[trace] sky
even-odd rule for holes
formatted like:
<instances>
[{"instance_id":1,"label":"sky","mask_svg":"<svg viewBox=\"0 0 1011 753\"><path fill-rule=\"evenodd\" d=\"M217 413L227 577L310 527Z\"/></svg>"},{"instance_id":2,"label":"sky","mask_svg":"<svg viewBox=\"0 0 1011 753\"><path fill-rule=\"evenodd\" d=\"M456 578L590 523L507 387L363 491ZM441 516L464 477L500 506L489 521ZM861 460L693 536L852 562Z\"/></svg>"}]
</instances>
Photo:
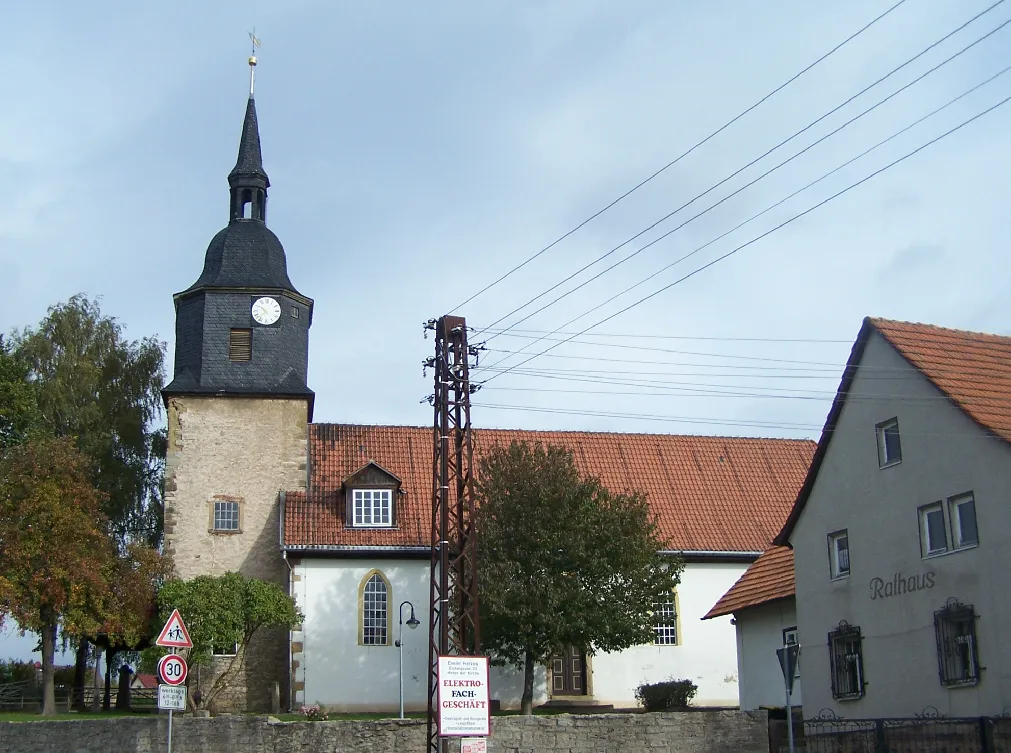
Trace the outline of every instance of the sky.
<instances>
[{"instance_id":1,"label":"sky","mask_svg":"<svg viewBox=\"0 0 1011 753\"><path fill-rule=\"evenodd\" d=\"M449 312L467 317L472 343L486 342L474 379L488 382L472 399L475 426L817 438L862 317L874 316L1010 334L1005 215L1011 188L1011 103L992 111L795 220L791 219L1011 96L1009 71L777 206L772 206L1011 65L1009 24L902 91L898 91L1011 18L1001 3L879 84L852 97L991 5L992 1L908 0L701 146L695 146L895 4L896 0L853 0L847 3L620 0L347 3L310 0L154 4L58 1L10 6L0 59L0 227L0 331L37 324L49 307L79 292L100 298L103 312L121 320L128 337L164 340L171 374L174 322L172 296L198 278L207 244L228 219L227 173L234 163L248 88L249 30L257 36L256 98L265 168L271 178L268 224L285 245L291 281L314 301L308 381L317 394L314 421L427 425L433 373L421 370L434 345L422 323ZM487 291L472 297L689 150L689 154ZM590 282L586 281L669 231L673 232ZM561 282L622 244L604 260Z\"/></svg>"}]
</instances>

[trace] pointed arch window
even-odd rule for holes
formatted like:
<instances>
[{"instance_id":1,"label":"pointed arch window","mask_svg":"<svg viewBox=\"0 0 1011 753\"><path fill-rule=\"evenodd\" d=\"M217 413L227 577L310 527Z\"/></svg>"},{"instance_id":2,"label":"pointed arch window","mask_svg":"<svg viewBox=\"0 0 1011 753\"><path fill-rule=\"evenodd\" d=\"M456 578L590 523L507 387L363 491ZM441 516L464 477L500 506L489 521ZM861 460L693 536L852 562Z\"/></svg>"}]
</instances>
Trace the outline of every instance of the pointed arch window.
<instances>
[{"instance_id":1,"label":"pointed arch window","mask_svg":"<svg viewBox=\"0 0 1011 753\"><path fill-rule=\"evenodd\" d=\"M389 646L389 616L390 586L388 581L379 570L371 570L363 579L359 588L359 644L369 646Z\"/></svg>"}]
</instances>

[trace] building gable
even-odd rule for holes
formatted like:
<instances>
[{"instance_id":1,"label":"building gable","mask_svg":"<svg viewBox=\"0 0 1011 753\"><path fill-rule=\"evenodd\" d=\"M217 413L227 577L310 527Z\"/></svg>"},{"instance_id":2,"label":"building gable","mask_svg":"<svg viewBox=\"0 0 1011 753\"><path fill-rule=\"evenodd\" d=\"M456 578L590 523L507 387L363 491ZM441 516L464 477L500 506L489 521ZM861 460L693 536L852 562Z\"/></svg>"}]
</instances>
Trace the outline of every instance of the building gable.
<instances>
[{"instance_id":1,"label":"building gable","mask_svg":"<svg viewBox=\"0 0 1011 753\"><path fill-rule=\"evenodd\" d=\"M1005 442L1011 442L1011 338L867 317L864 321L853 346L806 477L786 523L774 540L775 545L789 546L792 532L807 503L839 424L844 407L851 393L871 338L877 337L902 359L905 368L923 377L938 393L944 408L955 407L975 423L981 434ZM895 380L895 393L901 392L902 381Z\"/></svg>"}]
</instances>

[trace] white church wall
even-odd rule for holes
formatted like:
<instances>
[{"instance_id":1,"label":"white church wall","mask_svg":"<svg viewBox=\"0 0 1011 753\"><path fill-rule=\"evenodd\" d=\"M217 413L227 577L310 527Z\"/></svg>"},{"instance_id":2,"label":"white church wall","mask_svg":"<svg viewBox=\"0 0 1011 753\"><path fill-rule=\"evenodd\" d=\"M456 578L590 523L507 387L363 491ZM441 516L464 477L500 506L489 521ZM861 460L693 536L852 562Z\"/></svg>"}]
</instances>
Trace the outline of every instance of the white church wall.
<instances>
[{"instance_id":1,"label":"white church wall","mask_svg":"<svg viewBox=\"0 0 1011 753\"><path fill-rule=\"evenodd\" d=\"M692 563L686 565L678 589L680 632L680 645L647 645L634 647L614 654L597 654L590 660L594 701L613 705L617 708L636 707L635 690L643 682L656 682L672 679L690 679L699 687L693 706L738 706L739 698L736 631L728 616L704 621L700 620L747 568L746 564L722 563Z\"/></svg>"},{"instance_id":2,"label":"white church wall","mask_svg":"<svg viewBox=\"0 0 1011 753\"><path fill-rule=\"evenodd\" d=\"M294 680L304 682L304 690L295 696L295 704L318 702L336 711L353 712L393 712L399 709L399 650L393 645L399 636L398 608L405 600L413 603L420 624L414 631L404 625L404 691L406 711L424 711L427 707L429 564L427 560L396 559L304 558L293 570L298 579L293 585L293 592L305 617L301 631L292 637L303 644ZM359 645L359 595L362 582L373 570L379 571L389 583L389 627L388 646ZM490 675L491 698L500 700L503 708L518 708L522 690L522 675L511 669L492 667ZM535 703L546 701L546 679L544 669L539 667L535 679ZM408 620L410 609L404 606L404 621Z\"/></svg>"},{"instance_id":3,"label":"white church wall","mask_svg":"<svg viewBox=\"0 0 1011 753\"><path fill-rule=\"evenodd\" d=\"M292 636L303 645L293 679L305 688L295 694L295 705L317 702L340 712L396 712L399 705L398 649L393 645L399 634L397 607L405 600L412 602L421 625L413 631L404 626L404 690L406 711L423 711L427 706L427 694L429 566L428 560L325 558L304 558L294 569L293 592L305 617L301 632ZM614 654L598 654L590 660L592 700L622 708L635 707L634 689L641 683L684 678L692 679L699 687L695 705L738 705L736 634L728 616L702 622L701 618L745 570L744 564L687 564L678 591L680 645L639 646ZM367 646L359 644L359 591L364 578L376 569L389 581L389 640L386 646ZM522 691L522 673L510 668L491 668L491 694L505 709L518 708ZM546 668L536 667L534 705L549 700Z\"/></svg>"}]
</instances>

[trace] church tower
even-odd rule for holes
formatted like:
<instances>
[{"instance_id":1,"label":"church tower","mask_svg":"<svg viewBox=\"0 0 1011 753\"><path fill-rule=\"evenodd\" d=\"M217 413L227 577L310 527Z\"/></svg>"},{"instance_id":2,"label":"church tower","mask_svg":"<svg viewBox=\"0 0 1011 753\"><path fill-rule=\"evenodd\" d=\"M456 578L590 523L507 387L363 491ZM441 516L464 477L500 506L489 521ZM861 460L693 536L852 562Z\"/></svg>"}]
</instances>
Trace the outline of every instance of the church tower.
<instances>
[{"instance_id":1,"label":"church tower","mask_svg":"<svg viewBox=\"0 0 1011 753\"><path fill-rule=\"evenodd\" d=\"M171 558L176 574L184 579L233 571L274 582L287 590L288 572L279 550L279 490L305 488L307 429L312 413L314 394L307 385L308 337L314 302L299 292L289 279L284 248L266 224L268 177L263 167L255 103L251 84L235 165L229 174L228 225L214 236L206 250L202 272L191 286L175 295L176 336L173 380L163 391L168 417L168 445L165 474L165 553ZM247 650L244 672L222 707L269 710L277 682L282 700L287 697L287 634L264 636ZM222 662L227 662L231 647L221 647Z\"/></svg>"}]
</instances>

